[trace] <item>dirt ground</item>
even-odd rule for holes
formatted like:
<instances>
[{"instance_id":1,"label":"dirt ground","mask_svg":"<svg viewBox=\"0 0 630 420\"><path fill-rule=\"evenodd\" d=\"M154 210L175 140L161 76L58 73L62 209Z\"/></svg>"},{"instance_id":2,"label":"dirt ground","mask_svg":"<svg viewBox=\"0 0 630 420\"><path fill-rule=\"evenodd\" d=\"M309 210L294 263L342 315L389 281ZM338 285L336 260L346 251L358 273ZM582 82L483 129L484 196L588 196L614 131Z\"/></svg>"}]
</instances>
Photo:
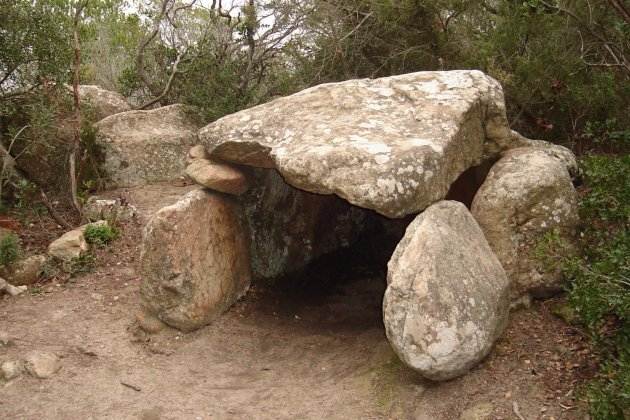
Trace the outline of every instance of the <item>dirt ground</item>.
<instances>
[{"instance_id":1,"label":"dirt ground","mask_svg":"<svg viewBox=\"0 0 630 420\"><path fill-rule=\"evenodd\" d=\"M575 393L581 380L592 372L593 362L585 341L576 330L550 314L551 300L513 313L509 328L488 358L465 377L442 383L430 383L401 365L386 340L381 317L381 301L386 281L382 275L358 275L332 289L314 294L281 291L279 287L259 284L217 321L195 333L183 334L171 329L149 337L139 333L133 322L139 305L138 291L141 280L136 271L140 225L128 225L122 237L108 249L98 252L96 269L67 281L54 281L43 284L16 298L0 298L0 331L7 332L15 344L0 348L0 361L17 359L29 350L49 350L61 357L62 369L50 379L41 380L25 375L0 385L0 419L422 419L459 419L464 411L487 414L466 419L585 419L585 412Z\"/></svg>"}]
</instances>

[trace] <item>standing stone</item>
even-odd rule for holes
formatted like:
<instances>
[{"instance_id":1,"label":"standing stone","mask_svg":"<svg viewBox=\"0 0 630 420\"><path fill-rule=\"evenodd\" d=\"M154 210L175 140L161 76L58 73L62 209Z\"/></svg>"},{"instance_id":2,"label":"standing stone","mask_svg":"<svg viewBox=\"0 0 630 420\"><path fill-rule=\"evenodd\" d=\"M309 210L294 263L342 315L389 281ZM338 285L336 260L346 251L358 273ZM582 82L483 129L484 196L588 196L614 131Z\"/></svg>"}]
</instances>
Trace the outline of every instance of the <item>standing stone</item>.
<instances>
[{"instance_id":1,"label":"standing stone","mask_svg":"<svg viewBox=\"0 0 630 420\"><path fill-rule=\"evenodd\" d=\"M97 122L97 144L103 148L104 157L103 168L112 186L125 187L135 186L164 181L173 181L184 175L187 151L197 142L197 125L189 116L184 105L176 104L147 111L129 111L113 115Z\"/></svg>"},{"instance_id":2,"label":"standing stone","mask_svg":"<svg viewBox=\"0 0 630 420\"><path fill-rule=\"evenodd\" d=\"M404 237L397 247L388 265L388 285L383 302L384 320L387 336L394 350L404 363L427 378L434 380L446 380L462 375L486 356L506 325L508 314L508 280L504 271L485 239L481 230L464 205L453 201L442 201L431 206L418 216L408 227Z\"/></svg>"},{"instance_id":3,"label":"standing stone","mask_svg":"<svg viewBox=\"0 0 630 420\"><path fill-rule=\"evenodd\" d=\"M560 289L562 285L562 274L559 267L541 257L555 253L569 257L574 251L574 236L579 219L577 211L577 196L568 171L572 165L566 164L570 160L567 154L553 153L547 148L517 148L509 151L494 165L476 195L472 205L472 213L484 232L486 238L502 264L512 283L512 298L517 299L527 293L537 296L544 296ZM550 241L549 249L544 249L544 240Z\"/></svg>"},{"instance_id":4,"label":"standing stone","mask_svg":"<svg viewBox=\"0 0 630 420\"><path fill-rule=\"evenodd\" d=\"M226 196L204 190L196 190L189 193L176 203L158 211L145 227L141 257L141 270L143 277L141 295L144 309L168 325L186 331L197 329L209 323L225 310L247 291L251 277L247 234L239 218L239 206Z\"/></svg>"}]
</instances>

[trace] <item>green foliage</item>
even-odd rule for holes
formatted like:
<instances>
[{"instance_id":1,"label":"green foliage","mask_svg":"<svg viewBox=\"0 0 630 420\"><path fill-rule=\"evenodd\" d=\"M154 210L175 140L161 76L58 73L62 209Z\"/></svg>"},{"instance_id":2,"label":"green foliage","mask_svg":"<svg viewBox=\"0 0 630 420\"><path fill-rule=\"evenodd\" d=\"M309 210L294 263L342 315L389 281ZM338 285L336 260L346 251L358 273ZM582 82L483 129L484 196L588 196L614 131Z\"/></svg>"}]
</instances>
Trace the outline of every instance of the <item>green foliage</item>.
<instances>
[{"instance_id":1,"label":"green foliage","mask_svg":"<svg viewBox=\"0 0 630 420\"><path fill-rule=\"evenodd\" d=\"M562 239L558 230L554 229L547 232L541 237L537 241L533 251L535 258L542 263L543 268L549 272L555 271L563 266L566 255L571 255L572 253L570 249L568 249L569 245Z\"/></svg>"},{"instance_id":2,"label":"green foliage","mask_svg":"<svg viewBox=\"0 0 630 420\"><path fill-rule=\"evenodd\" d=\"M601 234L607 234L606 228L602 233L599 225L603 223L611 223L615 225L621 225L630 221L630 172L630 155L620 156L621 157L599 156L589 156L582 160L582 165L588 188L588 194L582 199L580 209L582 218L592 220L597 224L589 233L599 238ZM608 240L605 235L602 240Z\"/></svg>"},{"instance_id":3,"label":"green foliage","mask_svg":"<svg viewBox=\"0 0 630 420\"><path fill-rule=\"evenodd\" d=\"M60 83L67 81L67 71L71 58L71 51L69 41L69 17L66 11L62 1L0 0L0 97L17 98L18 93L41 84ZM0 115L11 105L11 101L0 101Z\"/></svg>"},{"instance_id":4,"label":"green foliage","mask_svg":"<svg viewBox=\"0 0 630 420\"><path fill-rule=\"evenodd\" d=\"M629 26L611 6L593 5L586 1L464 1L448 0L416 1L351 0L342 2L315 1L316 9L306 22L305 36L295 41L294 54L298 77L308 84L362 77L376 77L422 70L481 69L501 82L505 92L510 120L515 128L528 136L573 145L580 154L591 149L610 152L608 138L618 143L617 137L627 138L624 132L630 129L630 121L626 118L630 103L630 67L616 64L615 57L630 57ZM612 124L607 129L613 136L584 136L587 123L607 120Z\"/></svg>"},{"instance_id":5,"label":"green foliage","mask_svg":"<svg viewBox=\"0 0 630 420\"><path fill-rule=\"evenodd\" d=\"M623 419L623 411L630 409L630 181L630 156L613 157L607 156L590 156L582 160L588 193L581 200L580 209L584 224L580 246L584 251L582 256L565 262L565 271L572 281L569 291L569 301L586 329L592 337L602 359L602 369L596 380L587 387L585 394L590 403L591 413L595 419Z\"/></svg>"},{"instance_id":6,"label":"green foliage","mask_svg":"<svg viewBox=\"0 0 630 420\"><path fill-rule=\"evenodd\" d=\"M103 247L107 245L114 240L119 237L119 232L117 228L113 227L108 224L91 224L86 227L84 232L84 236L87 242L92 245L99 247Z\"/></svg>"},{"instance_id":7,"label":"green foliage","mask_svg":"<svg viewBox=\"0 0 630 420\"><path fill-rule=\"evenodd\" d=\"M7 266L16 261L19 257L21 252L19 242L19 240L15 234L10 233L4 236L0 239L0 266Z\"/></svg>"},{"instance_id":8,"label":"green foliage","mask_svg":"<svg viewBox=\"0 0 630 420\"><path fill-rule=\"evenodd\" d=\"M96 263L96 257L91 253L85 253L78 257L74 258L68 262L63 264L63 270L67 273L72 277L82 273L88 273L92 271Z\"/></svg>"}]
</instances>

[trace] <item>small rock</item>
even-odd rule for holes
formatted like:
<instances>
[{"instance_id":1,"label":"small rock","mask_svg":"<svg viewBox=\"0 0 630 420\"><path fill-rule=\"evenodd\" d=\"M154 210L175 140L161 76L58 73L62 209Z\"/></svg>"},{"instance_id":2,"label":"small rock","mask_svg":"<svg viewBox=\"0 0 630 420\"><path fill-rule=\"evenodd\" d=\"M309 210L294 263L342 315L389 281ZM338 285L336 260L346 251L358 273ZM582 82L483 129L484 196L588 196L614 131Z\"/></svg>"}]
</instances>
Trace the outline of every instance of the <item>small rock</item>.
<instances>
[{"instance_id":1,"label":"small rock","mask_svg":"<svg viewBox=\"0 0 630 420\"><path fill-rule=\"evenodd\" d=\"M460 420L481 420L490 419L494 408L492 404L487 402L477 404L465 410L460 416Z\"/></svg>"},{"instance_id":2,"label":"small rock","mask_svg":"<svg viewBox=\"0 0 630 420\"><path fill-rule=\"evenodd\" d=\"M188 153L188 163L191 163L193 160L198 159L207 159L208 157L207 151L203 145L196 145L191 148Z\"/></svg>"},{"instance_id":3,"label":"small rock","mask_svg":"<svg viewBox=\"0 0 630 420\"><path fill-rule=\"evenodd\" d=\"M14 286L8 283L5 279L1 278L0 277L0 294L2 293L1 292L5 292L10 295L12 296L16 296L22 293L27 290L27 286Z\"/></svg>"},{"instance_id":4,"label":"small rock","mask_svg":"<svg viewBox=\"0 0 630 420\"><path fill-rule=\"evenodd\" d=\"M5 347L13 346L14 342L13 340L6 331L0 331L0 346Z\"/></svg>"},{"instance_id":5,"label":"small rock","mask_svg":"<svg viewBox=\"0 0 630 420\"><path fill-rule=\"evenodd\" d=\"M141 329L147 333L152 334L158 333L160 331L165 327L165 324L156 317L143 311L141 311L136 314L136 320L140 329Z\"/></svg>"},{"instance_id":6,"label":"small rock","mask_svg":"<svg viewBox=\"0 0 630 420\"><path fill-rule=\"evenodd\" d=\"M28 290L27 286L16 286L8 285L6 289L5 289L11 296L15 296L19 295L23 293Z\"/></svg>"},{"instance_id":7,"label":"small rock","mask_svg":"<svg viewBox=\"0 0 630 420\"><path fill-rule=\"evenodd\" d=\"M16 286L31 285L37 282L42 272L47 259L45 255L33 255L18 261L7 268L3 269L2 274L8 278L10 283Z\"/></svg>"},{"instance_id":8,"label":"small rock","mask_svg":"<svg viewBox=\"0 0 630 420\"><path fill-rule=\"evenodd\" d=\"M64 261L68 261L79 257L89 249L88 245L84 237L83 231L79 229L75 229L64 234L49 245L48 250L49 255Z\"/></svg>"},{"instance_id":9,"label":"small rock","mask_svg":"<svg viewBox=\"0 0 630 420\"><path fill-rule=\"evenodd\" d=\"M218 163L205 159L195 159L186 169L186 174L196 183L210 189L221 192L230 194L239 195L243 194L249 187L245 175L239 170L231 165Z\"/></svg>"},{"instance_id":10,"label":"small rock","mask_svg":"<svg viewBox=\"0 0 630 420\"><path fill-rule=\"evenodd\" d=\"M54 374L61 369L61 364L58 357L54 354L49 352L39 351L35 350L28 353L24 359L25 367L29 374L37 378L44 379L50 378Z\"/></svg>"},{"instance_id":11,"label":"small rock","mask_svg":"<svg viewBox=\"0 0 630 420\"><path fill-rule=\"evenodd\" d=\"M128 221L133 219L137 214L137 210L134 206L124 203L119 199L102 199L96 196L92 196L88 200L83 209L84 216L90 221L107 220Z\"/></svg>"},{"instance_id":12,"label":"small rock","mask_svg":"<svg viewBox=\"0 0 630 420\"><path fill-rule=\"evenodd\" d=\"M7 361L3 362L0 366L0 370L4 379L8 381L17 377L24 371L24 364L20 359L15 361Z\"/></svg>"}]
</instances>

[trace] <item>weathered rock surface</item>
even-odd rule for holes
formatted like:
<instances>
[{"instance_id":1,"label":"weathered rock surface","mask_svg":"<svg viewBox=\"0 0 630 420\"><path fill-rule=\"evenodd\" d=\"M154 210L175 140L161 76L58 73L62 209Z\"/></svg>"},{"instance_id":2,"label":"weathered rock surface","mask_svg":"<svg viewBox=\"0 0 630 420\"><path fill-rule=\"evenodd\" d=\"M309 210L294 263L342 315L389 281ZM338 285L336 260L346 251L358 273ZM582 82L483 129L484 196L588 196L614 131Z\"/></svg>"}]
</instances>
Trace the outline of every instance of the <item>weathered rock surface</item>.
<instances>
[{"instance_id":1,"label":"weathered rock surface","mask_svg":"<svg viewBox=\"0 0 630 420\"><path fill-rule=\"evenodd\" d=\"M529 292L535 295L545 295L561 287L562 273L536 256L536 249L547 234L554 234L566 247L555 244L547 252L573 253L572 245L578 221L577 206L577 196L568 171L571 152L551 153L549 148L519 148L508 151L492 168L473 201L472 212L482 229L490 245L501 262L512 283L512 298L515 299Z\"/></svg>"},{"instance_id":2,"label":"weathered rock surface","mask_svg":"<svg viewBox=\"0 0 630 420\"><path fill-rule=\"evenodd\" d=\"M245 293L249 286L251 274L250 268L248 236L239 219L240 207L226 196L202 190L196 190L189 193L176 203L158 211L145 227L141 258L141 270L143 277L141 293L144 308L150 313L169 325L185 331L193 330L209 323Z\"/></svg>"},{"instance_id":3,"label":"weathered rock surface","mask_svg":"<svg viewBox=\"0 0 630 420\"><path fill-rule=\"evenodd\" d=\"M108 222L105 220L99 220L99 221L88 223L65 233L60 237L48 245L48 255L49 255L62 261L67 262L79 257L89 250L89 245L84 235L86 230L89 226L107 226Z\"/></svg>"},{"instance_id":4,"label":"weathered rock surface","mask_svg":"<svg viewBox=\"0 0 630 420\"><path fill-rule=\"evenodd\" d=\"M54 354L49 352L35 350L28 352L24 359L24 364L27 372L33 376L40 379L46 379L51 377L60 370L61 366L59 358Z\"/></svg>"},{"instance_id":5,"label":"weathered rock surface","mask_svg":"<svg viewBox=\"0 0 630 420\"><path fill-rule=\"evenodd\" d=\"M139 328L145 332L151 334L157 333L166 327L166 326L163 322L153 315L141 310L136 315L136 322Z\"/></svg>"},{"instance_id":6,"label":"weathered rock surface","mask_svg":"<svg viewBox=\"0 0 630 420\"><path fill-rule=\"evenodd\" d=\"M124 97L118 93L103 89L95 85L79 85L79 95L82 101L86 101L94 112L95 113L96 121L100 120L108 116L123 112L130 111L131 107Z\"/></svg>"},{"instance_id":7,"label":"weathered rock surface","mask_svg":"<svg viewBox=\"0 0 630 420\"><path fill-rule=\"evenodd\" d=\"M1 274L9 280L11 284L16 286L31 285L37 282L44 268L44 266L47 260L46 256L42 255L33 255L20 260L19 260L8 267L2 267Z\"/></svg>"},{"instance_id":8,"label":"weathered rock surface","mask_svg":"<svg viewBox=\"0 0 630 420\"><path fill-rule=\"evenodd\" d=\"M80 256L84 253L88 251L89 247L84 237L83 231L80 229L76 229L67 232L50 244L48 248L48 254L63 261L69 261Z\"/></svg>"},{"instance_id":9,"label":"weathered rock surface","mask_svg":"<svg viewBox=\"0 0 630 420\"><path fill-rule=\"evenodd\" d=\"M364 79L321 85L222 118L200 130L200 139L212 156L225 161L260 167L277 169L289 184L306 191L323 194L335 194L358 206L374 210L388 217L400 217L417 212L445 197L452 182L466 169L499 152L525 140L510 130L507 123L502 90L498 82L478 71L451 71L447 72L421 72L372 80Z\"/></svg>"},{"instance_id":10,"label":"weathered rock surface","mask_svg":"<svg viewBox=\"0 0 630 420\"><path fill-rule=\"evenodd\" d=\"M561 163L572 177L578 176L579 168L576 157L572 151L565 147L542 140L532 140L524 138L515 132L515 136L520 136L520 141L515 142L513 149L520 148L533 148L538 149L539 153L543 153L555 159ZM509 153L508 149L505 153Z\"/></svg>"},{"instance_id":11,"label":"weathered rock surface","mask_svg":"<svg viewBox=\"0 0 630 420\"><path fill-rule=\"evenodd\" d=\"M187 114L185 106L177 104L146 111L132 111L115 114L100 121L95 125L98 129L97 141L104 149L104 159L103 168L113 186L124 187L142 185L155 182L174 180L183 176L186 162L186 155L190 147L197 143L197 125Z\"/></svg>"},{"instance_id":12,"label":"weathered rock surface","mask_svg":"<svg viewBox=\"0 0 630 420\"><path fill-rule=\"evenodd\" d=\"M276 171L261 169L253 171L252 187L245 195L239 197L251 236L251 259L254 278L275 278L299 270L320 256L350 245L355 242L369 221L368 211L352 206L336 196L314 194L299 190L288 185Z\"/></svg>"},{"instance_id":13,"label":"weathered rock surface","mask_svg":"<svg viewBox=\"0 0 630 420\"><path fill-rule=\"evenodd\" d=\"M96 196L90 196L82 210L85 217L90 221L107 220L128 221L133 219L137 214L137 209L133 206L124 202L120 199L103 199Z\"/></svg>"},{"instance_id":14,"label":"weathered rock surface","mask_svg":"<svg viewBox=\"0 0 630 420\"><path fill-rule=\"evenodd\" d=\"M466 372L486 356L506 325L508 313L508 278L474 219L463 204L451 201L442 201L429 207L410 224L403 239L397 247L388 265L388 285L383 302L384 320L387 336L394 350L405 364L429 379L444 380L456 377Z\"/></svg>"},{"instance_id":15,"label":"weathered rock surface","mask_svg":"<svg viewBox=\"0 0 630 420\"><path fill-rule=\"evenodd\" d=\"M198 159L205 159L209 158L209 156L204 146L202 145L196 145L192 147L191 148L188 153L188 163L191 163L193 160Z\"/></svg>"},{"instance_id":16,"label":"weathered rock surface","mask_svg":"<svg viewBox=\"0 0 630 420\"><path fill-rule=\"evenodd\" d=\"M215 162L201 158L195 158L188 166L185 172L194 182L204 187L217 191L230 194L237 195L243 194L249 187L247 179L244 173L240 170L232 165Z\"/></svg>"}]
</instances>

